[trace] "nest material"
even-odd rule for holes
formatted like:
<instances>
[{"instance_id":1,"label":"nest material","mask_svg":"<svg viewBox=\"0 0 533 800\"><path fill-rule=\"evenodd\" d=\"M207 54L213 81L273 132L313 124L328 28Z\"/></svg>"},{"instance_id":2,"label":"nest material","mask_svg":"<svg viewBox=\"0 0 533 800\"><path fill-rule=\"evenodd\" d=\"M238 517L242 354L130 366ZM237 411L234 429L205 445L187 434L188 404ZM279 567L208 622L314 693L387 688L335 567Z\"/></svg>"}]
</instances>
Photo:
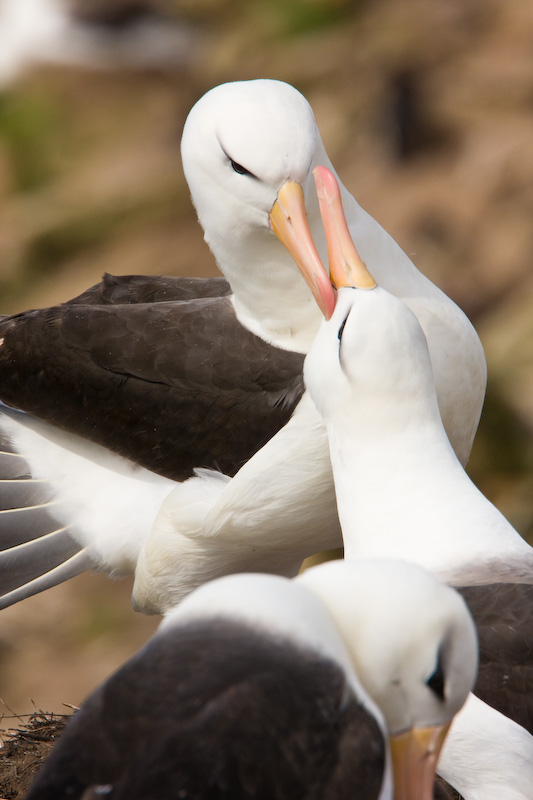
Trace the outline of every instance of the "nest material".
<instances>
[{"instance_id":1,"label":"nest material","mask_svg":"<svg viewBox=\"0 0 533 800\"><path fill-rule=\"evenodd\" d=\"M0 800L22 800L41 765L52 749L70 717L70 714L56 715L38 710L31 714L19 716L13 715L0 717L0 724L15 720L18 727L0 728Z\"/></svg>"}]
</instances>

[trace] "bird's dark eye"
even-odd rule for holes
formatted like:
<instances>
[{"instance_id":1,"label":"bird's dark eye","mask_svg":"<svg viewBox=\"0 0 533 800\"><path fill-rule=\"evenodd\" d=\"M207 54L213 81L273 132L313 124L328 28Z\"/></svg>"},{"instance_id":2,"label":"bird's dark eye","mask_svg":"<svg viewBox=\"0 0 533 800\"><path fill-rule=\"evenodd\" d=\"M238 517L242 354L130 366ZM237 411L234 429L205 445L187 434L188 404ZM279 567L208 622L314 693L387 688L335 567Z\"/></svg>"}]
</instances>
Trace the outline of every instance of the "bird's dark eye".
<instances>
[{"instance_id":1,"label":"bird's dark eye","mask_svg":"<svg viewBox=\"0 0 533 800\"><path fill-rule=\"evenodd\" d=\"M246 168L231 159L230 158L230 162L233 170L240 175L253 175Z\"/></svg>"},{"instance_id":2,"label":"bird's dark eye","mask_svg":"<svg viewBox=\"0 0 533 800\"><path fill-rule=\"evenodd\" d=\"M426 684L440 700L444 700L445 694L445 677L441 659L439 654L437 661L437 665L435 670L429 678L427 679Z\"/></svg>"},{"instance_id":3,"label":"bird's dark eye","mask_svg":"<svg viewBox=\"0 0 533 800\"><path fill-rule=\"evenodd\" d=\"M346 317L340 327L338 333L338 339L340 343L341 341L344 330L348 317Z\"/></svg>"}]
</instances>

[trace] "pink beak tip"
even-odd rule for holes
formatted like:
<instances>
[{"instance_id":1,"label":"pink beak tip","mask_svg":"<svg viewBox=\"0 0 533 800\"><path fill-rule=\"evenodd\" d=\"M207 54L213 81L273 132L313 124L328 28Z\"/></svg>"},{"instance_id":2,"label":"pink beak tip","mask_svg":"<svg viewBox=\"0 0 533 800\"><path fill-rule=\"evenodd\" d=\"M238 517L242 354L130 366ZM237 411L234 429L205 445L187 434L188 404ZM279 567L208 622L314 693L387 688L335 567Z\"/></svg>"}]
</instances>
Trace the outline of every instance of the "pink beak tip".
<instances>
[{"instance_id":1,"label":"pink beak tip","mask_svg":"<svg viewBox=\"0 0 533 800\"><path fill-rule=\"evenodd\" d=\"M316 167L313 171L318 195L330 199L339 194L338 185L334 175L329 168L321 165Z\"/></svg>"},{"instance_id":2,"label":"pink beak tip","mask_svg":"<svg viewBox=\"0 0 533 800\"><path fill-rule=\"evenodd\" d=\"M336 306L337 294L335 288L331 285L331 291L324 291L324 305L323 312L324 318L328 321L332 316Z\"/></svg>"}]
</instances>

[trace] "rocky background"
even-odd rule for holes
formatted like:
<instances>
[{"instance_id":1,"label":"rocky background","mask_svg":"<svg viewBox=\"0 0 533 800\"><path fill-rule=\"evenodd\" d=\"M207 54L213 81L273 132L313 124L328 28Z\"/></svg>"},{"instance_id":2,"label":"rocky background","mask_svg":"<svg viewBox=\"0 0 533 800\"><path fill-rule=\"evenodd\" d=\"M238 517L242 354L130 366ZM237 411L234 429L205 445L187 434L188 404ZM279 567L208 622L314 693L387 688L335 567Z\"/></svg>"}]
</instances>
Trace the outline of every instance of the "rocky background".
<instances>
[{"instance_id":1,"label":"rocky background","mask_svg":"<svg viewBox=\"0 0 533 800\"><path fill-rule=\"evenodd\" d=\"M0 0L0 314L63 302L99 280L103 272L212 275L217 271L190 203L179 155L180 133L189 107L209 88L227 80L268 77L286 80L300 89L311 102L330 157L347 187L408 252L417 266L466 310L481 336L490 368L487 402L469 467L471 477L533 544L533 44L533 5L519 0L351 0L182 0L87 0L69 3L70 17L58 16L59 0L25 0L35 7L32 35L10 33L12 2ZM5 729L17 724L9 715L33 711L60 712L76 704L145 641L159 620L135 614L129 606L130 583L84 576L0 613L0 711ZM43 15L47 5L57 14L50 26Z\"/></svg>"}]
</instances>

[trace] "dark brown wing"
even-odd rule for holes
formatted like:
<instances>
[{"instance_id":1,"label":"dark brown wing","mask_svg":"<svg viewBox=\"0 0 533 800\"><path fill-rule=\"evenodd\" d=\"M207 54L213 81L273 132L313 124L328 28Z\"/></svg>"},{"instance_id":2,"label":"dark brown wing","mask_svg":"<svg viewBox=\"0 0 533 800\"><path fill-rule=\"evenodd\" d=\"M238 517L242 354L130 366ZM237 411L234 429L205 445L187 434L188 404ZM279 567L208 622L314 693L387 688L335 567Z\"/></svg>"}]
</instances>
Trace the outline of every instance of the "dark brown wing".
<instances>
[{"instance_id":1,"label":"dark brown wing","mask_svg":"<svg viewBox=\"0 0 533 800\"><path fill-rule=\"evenodd\" d=\"M195 467L211 467L232 475L287 422L304 389L302 375L303 356L273 347L243 328L236 318L229 297L214 297L184 301L99 305L67 304L53 308L23 313L0 321L0 400L100 444L156 472L178 480L191 476Z\"/></svg>"},{"instance_id":2,"label":"dark brown wing","mask_svg":"<svg viewBox=\"0 0 533 800\"><path fill-rule=\"evenodd\" d=\"M102 281L68 302L77 305L129 304L168 301L185 301L202 298L227 296L231 294L231 287L225 278L194 278L163 276L149 276L137 275L115 276L105 273Z\"/></svg>"},{"instance_id":3,"label":"dark brown wing","mask_svg":"<svg viewBox=\"0 0 533 800\"><path fill-rule=\"evenodd\" d=\"M462 587L458 589L464 598L476 622L480 647L480 665L475 693L479 698L533 733L533 584L494 583L489 585Z\"/></svg>"}]
</instances>

